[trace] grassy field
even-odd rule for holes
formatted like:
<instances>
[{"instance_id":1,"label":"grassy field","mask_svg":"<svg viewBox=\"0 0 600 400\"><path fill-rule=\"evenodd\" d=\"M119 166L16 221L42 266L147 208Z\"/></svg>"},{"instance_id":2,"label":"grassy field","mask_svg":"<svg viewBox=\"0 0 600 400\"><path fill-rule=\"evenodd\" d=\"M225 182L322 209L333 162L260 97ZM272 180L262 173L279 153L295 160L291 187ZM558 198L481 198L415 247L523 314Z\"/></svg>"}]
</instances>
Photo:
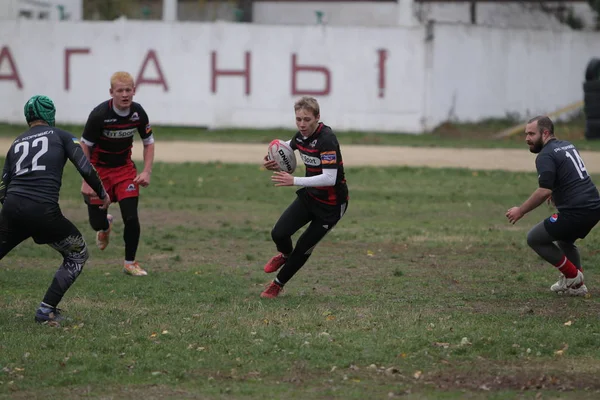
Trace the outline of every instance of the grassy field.
<instances>
[{"instance_id":1,"label":"grassy field","mask_svg":"<svg viewBox=\"0 0 600 400\"><path fill-rule=\"evenodd\" d=\"M91 245L91 260L60 306L72 321L57 329L33 323L34 311L61 260L51 249L26 242L0 262L0 397L15 399L111 398L296 399L502 399L529 398L594 399L600 397L600 322L599 283L596 266L600 261L600 231L592 232L580 246L592 298L563 298L548 292L558 274L528 248L524 239L529 228L552 211L545 205L512 227L503 216L507 208L524 200L536 186L535 174L399 168L352 168L347 171L351 200L347 215L317 248L306 266L290 281L283 296L272 301L258 298L270 277L261 268L275 252L269 232L276 219L293 198L295 189L271 187L269 173L254 166L211 164L156 165L152 183L141 197L142 239L137 260L151 273L143 279L121 274L123 226L118 213L111 244L103 253L93 246L94 235L86 221L86 211L78 193L80 181L72 167L67 168L61 201L64 213L78 225Z\"/></svg>"},{"instance_id":2,"label":"grassy field","mask_svg":"<svg viewBox=\"0 0 600 400\"><path fill-rule=\"evenodd\" d=\"M492 138L496 133L516 125L515 120L490 120L477 123L446 123L440 126L430 133L422 135L351 132L336 132L340 143L347 144L394 145L428 147L505 148L524 148L524 134L517 134L508 138L498 140ZM289 130L266 130L232 129L209 130L200 128L170 127L153 126L158 140L183 140L227 142L268 143L274 138L290 138L293 133L293 124ZM565 122L556 122L556 134L560 139L569 140L576 144L580 150L600 150L600 141L595 140L591 141L585 139L585 123L584 118L580 116ZM0 137L15 137L26 129L25 126L0 124ZM83 127L66 125L61 127L67 129L77 136L83 131Z\"/></svg>"}]
</instances>

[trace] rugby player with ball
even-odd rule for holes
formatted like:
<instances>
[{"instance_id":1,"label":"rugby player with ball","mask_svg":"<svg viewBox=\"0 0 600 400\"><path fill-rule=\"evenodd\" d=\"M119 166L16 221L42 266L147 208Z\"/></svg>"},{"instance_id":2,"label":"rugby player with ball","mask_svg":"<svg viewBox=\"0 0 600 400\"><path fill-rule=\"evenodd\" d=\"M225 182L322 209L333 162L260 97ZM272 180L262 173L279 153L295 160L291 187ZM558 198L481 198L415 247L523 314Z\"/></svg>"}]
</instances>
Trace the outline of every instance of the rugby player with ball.
<instances>
[{"instance_id":1,"label":"rugby player with ball","mask_svg":"<svg viewBox=\"0 0 600 400\"><path fill-rule=\"evenodd\" d=\"M348 202L348 190L345 177L341 152L337 138L330 127L320 122L320 108L317 100L311 97L303 97L294 104L297 131L290 141L273 140L270 144L263 164L265 168L275 172L270 179L278 186L300 186L295 199L282 214L272 230L271 235L279 253L271 258L264 267L265 273L273 273L279 271L276 277L260 295L264 298L275 298L280 294L284 286L299 270L307 261L315 247L324 236L335 226L345 213ZM296 165L295 149L297 150L306 168L306 177L295 177L291 174L295 171ZM291 236L308 223L309 225L293 246Z\"/></svg>"}]
</instances>

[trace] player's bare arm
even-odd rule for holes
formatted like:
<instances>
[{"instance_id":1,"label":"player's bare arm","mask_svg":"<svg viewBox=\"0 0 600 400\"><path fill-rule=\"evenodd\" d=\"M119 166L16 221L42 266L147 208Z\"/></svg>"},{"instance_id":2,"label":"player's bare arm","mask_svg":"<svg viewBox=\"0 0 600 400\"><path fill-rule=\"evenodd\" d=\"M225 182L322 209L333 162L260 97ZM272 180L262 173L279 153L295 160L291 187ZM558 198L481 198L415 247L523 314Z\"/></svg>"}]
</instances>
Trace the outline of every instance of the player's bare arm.
<instances>
[{"instance_id":1,"label":"player's bare arm","mask_svg":"<svg viewBox=\"0 0 600 400\"><path fill-rule=\"evenodd\" d=\"M90 196L95 196L96 194L95 192L86 181L85 178L82 182L81 192L83 195ZM93 148L84 143L80 142L80 147L88 161L91 159L91 153L93 149Z\"/></svg>"},{"instance_id":2,"label":"player's bare arm","mask_svg":"<svg viewBox=\"0 0 600 400\"><path fill-rule=\"evenodd\" d=\"M66 143L66 152L69 159L74 165L84 180L84 184L88 186L93 193L98 193L98 197L103 200L103 205L99 207L104 210L111 204L111 200L105 189L101 180L96 170L90 162L88 157L82 147L86 144L79 145L79 141L77 141L73 138L65 138L63 143Z\"/></svg>"},{"instance_id":3,"label":"player's bare arm","mask_svg":"<svg viewBox=\"0 0 600 400\"><path fill-rule=\"evenodd\" d=\"M144 144L143 155L144 164L144 168L142 172L135 177L134 181L135 183L143 187L147 187L150 183L155 151L155 146L154 142L149 144Z\"/></svg>"},{"instance_id":4,"label":"player's bare arm","mask_svg":"<svg viewBox=\"0 0 600 400\"><path fill-rule=\"evenodd\" d=\"M534 191L530 197L519 207L512 207L507 211L506 216L508 218L509 222L513 224L520 220L524 215L533 210L546 201L552 194L552 190L550 189L540 187Z\"/></svg>"}]
</instances>

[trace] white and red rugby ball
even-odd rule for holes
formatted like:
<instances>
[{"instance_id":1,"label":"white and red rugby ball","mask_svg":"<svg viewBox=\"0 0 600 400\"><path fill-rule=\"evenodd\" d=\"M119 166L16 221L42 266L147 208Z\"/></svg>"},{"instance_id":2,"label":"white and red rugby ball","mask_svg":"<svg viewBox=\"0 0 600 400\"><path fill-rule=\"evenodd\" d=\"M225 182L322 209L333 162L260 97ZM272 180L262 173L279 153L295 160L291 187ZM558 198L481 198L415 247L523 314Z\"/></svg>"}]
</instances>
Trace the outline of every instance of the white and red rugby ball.
<instances>
[{"instance_id":1,"label":"white and red rugby ball","mask_svg":"<svg viewBox=\"0 0 600 400\"><path fill-rule=\"evenodd\" d=\"M297 164L296 157L293 149L284 141L279 139L274 139L276 140L271 141L268 147L268 160L274 160L278 163L280 170L291 174L295 171Z\"/></svg>"}]
</instances>

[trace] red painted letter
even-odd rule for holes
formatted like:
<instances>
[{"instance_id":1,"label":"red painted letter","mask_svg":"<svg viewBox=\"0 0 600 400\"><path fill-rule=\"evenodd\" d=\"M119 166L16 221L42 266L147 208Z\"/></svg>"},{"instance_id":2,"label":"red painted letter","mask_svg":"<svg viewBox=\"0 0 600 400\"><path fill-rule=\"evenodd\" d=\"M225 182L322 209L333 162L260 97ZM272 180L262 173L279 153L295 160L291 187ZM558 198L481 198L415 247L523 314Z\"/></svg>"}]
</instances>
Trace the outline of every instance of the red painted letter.
<instances>
[{"instance_id":1,"label":"red painted letter","mask_svg":"<svg viewBox=\"0 0 600 400\"><path fill-rule=\"evenodd\" d=\"M70 56L73 54L90 54L90 48L66 48L64 54L65 69L64 70L64 87L66 91L70 91Z\"/></svg>"},{"instance_id":2,"label":"red painted letter","mask_svg":"<svg viewBox=\"0 0 600 400\"><path fill-rule=\"evenodd\" d=\"M297 56L294 52L292 55L292 72L291 89L292 95L317 95L324 96L330 94L331 88L331 74L328 68L321 66L297 65ZM297 84L297 74L302 71L307 72L318 72L324 74L325 78L325 86L322 90L318 90L298 89Z\"/></svg>"},{"instance_id":3,"label":"red painted letter","mask_svg":"<svg viewBox=\"0 0 600 400\"><path fill-rule=\"evenodd\" d=\"M5 80L12 80L16 81L17 87L22 90L23 86L21 80L19 76L17 68L12 56L10 50L6 45L0 50L0 71L2 68L2 63L5 57L7 58L9 66L12 72L5 75L0 73L0 81Z\"/></svg>"},{"instance_id":4,"label":"red painted letter","mask_svg":"<svg viewBox=\"0 0 600 400\"><path fill-rule=\"evenodd\" d=\"M239 76L244 77L245 83L245 94L250 95L251 90L250 83L251 69L250 65L251 61L251 56L250 52L245 51L245 65L243 70L217 70L217 54L214 50L211 54L211 89L212 93L217 93L217 77L222 75L223 76Z\"/></svg>"},{"instance_id":5,"label":"red painted letter","mask_svg":"<svg viewBox=\"0 0 600 400\"><path fill-rule=\"evenodd\" d=\"M378 90L379 88L378 97L382 99L385 95L386 83L385 79L386 75L385 65L387 57L387 49L379 49L378 52L379 57L378 64L378 68L379 72L378 77Z\"/></svg>"},{"instance_id":6,"label":"red painted letter","mask_svg":"<svg viewBox=\"0 0 600 400\"><path fill-rule=\"evenodd\" d=\"M138 89L140 85L145 84L149 84L162 85L165 92L169 90L158 60L158 58L154 50L149 50L143 62L140 70L137 77L136 82L136 86ZM147 66L151 59L155 66L157 72L158 78L145 78L144 74Z\"/></svg>"}]
</instances>

